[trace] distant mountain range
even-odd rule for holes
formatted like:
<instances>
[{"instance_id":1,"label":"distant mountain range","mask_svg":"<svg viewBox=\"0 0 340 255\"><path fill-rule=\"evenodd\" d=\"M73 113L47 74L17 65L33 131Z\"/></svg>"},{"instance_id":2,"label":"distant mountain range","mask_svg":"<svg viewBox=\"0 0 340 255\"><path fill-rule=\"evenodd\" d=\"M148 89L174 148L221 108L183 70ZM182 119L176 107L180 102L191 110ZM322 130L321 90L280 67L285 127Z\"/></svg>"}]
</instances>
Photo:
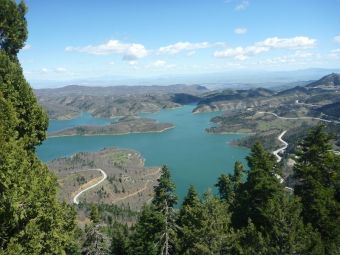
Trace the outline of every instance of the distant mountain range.
<instances>
[{"instance_id":1,"label":"distant mountain range","mask_svg":"<svg viewBox=\"0 0 340 255\"><path fill-rule=\"evenodd\" d=\"M273 88L274 87L304 85L320 78L321 77L330 73L340 73L340 68L327 69L319 68L311 68L307 69L288 71L271 71L247 70L241 69L237 70L212 73L192 74L167 75L155 77L137 77L135 78L119 76L95 77L97 78L79 79L58 81L46 80L30 80L31 85L35 88L53 88L62 87L66 85L74 84L88 86L118 86L122 85L135 86L165 85L178 84L198 84L206 86L211 89L232 88L243 89L259 87Z\"/></svg>"},{"instance_id":2,"label":"distant mountain range","mask_svg":"<svg viewBox=\"0 0 340 255\"><path fill-rule=\"evenodd\" d=\"M228 89L210 90L206 87L201 85L190 85L178 84L166 86L118 86L96 87L76 85L71 85L60 88L50 89L37 89L35 92L39 100L48 112L50 117L54 119L66 119L75 117L81 112L86 111L97 117L107 117L135 115L141 112L152 112L157 111L163 108L173 108L184 104L193 103L199 103L194 112L200 112L222 110L244 109L256 107L275 107L285 104L295 104L296 99L308 104L320 105L320 110L314 109L315 111L322 112L327 110L330 116L337 116L338 103L340 96L337 90L340 86L340 74L333 73L325 76L304 86L284 87L278 91L265 88L235 89ZM334 105L325 106L329 104L336 104Z\"/></svg>"},{"instance_id":3,"label":"distant mountain range","mask_svg":"<svg viewBox=\"0 0 340 255\"><path fill-rule=\"evenodd\" d=\"M157 85L147 86L99 86L101 87L95 86L69 85L64 87L58 88L39 89L35 90L38 96L46 95L50 95L51 93L56 96L73 96L77 95L88 96L111 96L109 95L118 96L120 95L125 96L131 94L135 95L144 94L154 94L177 93L184 93L196 95L197 94L201 94L208 91L206 87L199 85L192 85L174 84L176 85L162 86Z\"/></svg>"}]
</instances>

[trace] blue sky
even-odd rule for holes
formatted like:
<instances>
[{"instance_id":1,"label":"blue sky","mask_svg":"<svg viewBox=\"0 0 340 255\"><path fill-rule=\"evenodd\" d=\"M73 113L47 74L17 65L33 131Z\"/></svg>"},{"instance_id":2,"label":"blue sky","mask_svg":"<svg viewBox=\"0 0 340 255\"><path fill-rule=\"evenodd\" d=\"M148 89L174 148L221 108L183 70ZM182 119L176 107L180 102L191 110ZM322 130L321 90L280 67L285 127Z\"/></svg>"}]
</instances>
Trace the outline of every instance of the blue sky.
<instances>
[{"instance_id":1,"label":"blue sky","mask_svg":"<svg viewBox=\"0 0 340 255\"><path fill-rule=\"evenodd\" d=\"M173 75L199 74L243 70L290 70L310 68L340 68L340 0L95 0L59 0L55 1L33 0L26 0L29 10L27 16L29 31L29 36L26 47L18 54L28 80L54 80L58 81L94 78L112 78L127 77L131 78Z\"/></svg>"}]
</instances>

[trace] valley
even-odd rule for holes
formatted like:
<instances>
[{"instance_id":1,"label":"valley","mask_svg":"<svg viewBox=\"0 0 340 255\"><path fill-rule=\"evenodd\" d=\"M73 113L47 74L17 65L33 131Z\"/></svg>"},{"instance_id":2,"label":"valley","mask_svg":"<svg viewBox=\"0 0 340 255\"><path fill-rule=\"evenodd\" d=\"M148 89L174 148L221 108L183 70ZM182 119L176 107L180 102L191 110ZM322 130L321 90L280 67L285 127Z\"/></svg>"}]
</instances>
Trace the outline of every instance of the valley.
<instances>
[{"instance_id":1,"label":"valley","mask_svg":"<svg viewBox=\"0 0 340 255\"><path fill-rule=\"evenodd\" d=\"M79 117L69 120L51 120L49 138L37 151L43 160L50 162L58 161L60 166L69 167L61 157L69 157L83 151L97 155L102 148L123 148L137 150L145 159L146 167L159 167L163 164L168 165L172 170L178 193L182 198L188 185L194 184L201 193L213 186L216 176L222 172L231 172L232 162L236 160L244 161L250 147L258 140L269 150L274 151L283 146L277 138L285 130L286 151L277 153L285 166L283 175L288 184L292 181L290 175L292 171L292 156L299 141L299 137L303 137L309 128L320 123L325 125L327 131L335 134L333 141L334 150L338 150L340 143L340 123L335 109L340 99L338 75L332 74L300 88L300 86L278 91L260 88L245 90L235 90L211 91L201 86L150 87L148 95L133 87L126 91L127 87L96 89L97 97L103 101L108 91L120 91L121 101L115 101L115 106L105 105L105 112L111 112L107 116L96 103L90 107L78 106ZM47 99L44 91L38 93L41 103L48 101L56 102L62 97L72 98L77 101L77 97L94 92L92 88L72 86L58 89L52 93L47 93ZM126 202L124 197L112 195L112 189L101 185L81 196L92 201L101 201L107 203L115 203ZM131 190L127 187L127 202L131 196L131 208L137 209L152 196L150 187L145 180L136 185L136 190ZM62 187L69 187L72 181L75 189L71 191L67 188L63 199L70 202L74 193L87 183L76 183L75 178L95 179L99 173L87 172L83 168L81 173L72 173L66 178L60 177L61 183L69 183ZM157 107L148 108L149 113L145 113L146 108L125 108L135 103L134 98L138 98L137 102L144 102L151 98L160 102ZM106 200L95 195L102 187L109 196ZM125 110L125 117L119 117L115 115L120 107ZM143 177L142 171L137 179L127 170L127 176L136 180ZM206 177L207 171L214 172L211 179ZM203 176L192 181L191 176L199 174ZM103 169L99 164L85 167ZM60 103L62 109L66 104L67 100ZM135 202L135 196L140 197L140 202ZM148 192L149 197L144 195L144 192ZM83 114L84 110L90 113Z\"/></svg>"}]
</instances>

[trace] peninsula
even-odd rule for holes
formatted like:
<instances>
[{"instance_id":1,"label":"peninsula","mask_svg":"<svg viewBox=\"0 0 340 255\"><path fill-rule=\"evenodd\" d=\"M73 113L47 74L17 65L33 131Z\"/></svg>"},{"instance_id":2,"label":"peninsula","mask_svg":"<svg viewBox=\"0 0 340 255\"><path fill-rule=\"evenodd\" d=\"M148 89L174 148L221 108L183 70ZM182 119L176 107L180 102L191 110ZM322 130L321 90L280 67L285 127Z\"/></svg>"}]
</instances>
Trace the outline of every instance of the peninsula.
<instances>
[{"instance_id":1,"label":"peninsula","mask_svg":"<svg viewBox=\"0 0 340 255\"><path fill-rule=\"evenodd\" d=\"M119 135L131 133L140 133L159 132L163 132L167 130L176 127L170 123L160 123L155 120L136 116L127 116L119 119L115 122L113 122L109 125L101 126L78 126L66 129L61 131L53 132L49 133L49 137L71 136L82 135L88 136L103 135Z\"/></svg>"}]
</instances>

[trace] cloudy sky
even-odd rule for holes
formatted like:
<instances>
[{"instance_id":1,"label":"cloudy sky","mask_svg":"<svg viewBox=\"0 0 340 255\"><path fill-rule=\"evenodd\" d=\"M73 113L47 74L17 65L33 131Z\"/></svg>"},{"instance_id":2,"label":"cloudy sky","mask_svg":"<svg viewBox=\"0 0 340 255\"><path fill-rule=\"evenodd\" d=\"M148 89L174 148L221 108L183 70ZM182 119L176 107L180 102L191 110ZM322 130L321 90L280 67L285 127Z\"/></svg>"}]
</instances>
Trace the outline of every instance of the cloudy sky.
<instances>
[{"instance_id":1,"label":"cloudy sky","mask_svg":"<svg viewBox=\"0 0 340 255\"><path fill-rule=\"evenodd\" d=\"M29 29L29 37L26 45L19 55L26 77L30 80L67 80L100 77L149 77L167 75L200 74L238 70L290 70L310 68L340 68L340 0L183 0L60 0L54 1L26 0L29 10L27 17Z\"/></svg>"}]
</instances>

